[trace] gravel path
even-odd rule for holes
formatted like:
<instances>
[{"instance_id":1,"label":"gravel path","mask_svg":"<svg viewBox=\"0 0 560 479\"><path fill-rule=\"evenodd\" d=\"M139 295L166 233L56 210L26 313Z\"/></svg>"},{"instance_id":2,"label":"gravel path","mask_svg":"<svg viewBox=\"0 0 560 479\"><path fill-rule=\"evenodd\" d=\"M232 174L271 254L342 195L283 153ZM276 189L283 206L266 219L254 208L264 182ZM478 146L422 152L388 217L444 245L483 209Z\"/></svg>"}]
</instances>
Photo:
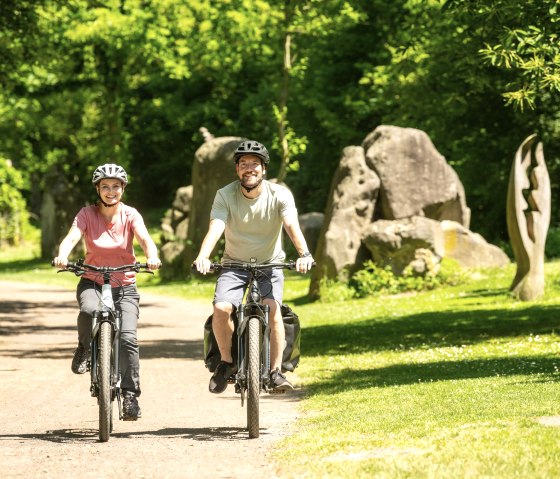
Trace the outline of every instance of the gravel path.
<instances>
[{"instance_id":1,"label":"gravel path","mask_svg":"<svg viewBox=\"0 0 560 479\"><path fill-rule=\"evenodd\" d=\"M140 327L142 395L140 400L143 416L138 422L117 421L109 443L99 443L97 434L98 412L96 400L89 395L89 375L77 376L70 371L71 356L77 340L76 325L76 305L74 292L60 287L18 283L0 282L0 469L3 478L71 477L76 478L142 477L151 478L210 478L283 477L278 464L273 463L270 454L278 440L289 434L298 413L299 390L283 396L261 395L261 438L249 440L246 430L246 412L231 385L222 395L212 395L207 391L209 374L202 361L203 320L209 315L210 304L159 297L142 293Z\"/></svg>"}]
</instances>

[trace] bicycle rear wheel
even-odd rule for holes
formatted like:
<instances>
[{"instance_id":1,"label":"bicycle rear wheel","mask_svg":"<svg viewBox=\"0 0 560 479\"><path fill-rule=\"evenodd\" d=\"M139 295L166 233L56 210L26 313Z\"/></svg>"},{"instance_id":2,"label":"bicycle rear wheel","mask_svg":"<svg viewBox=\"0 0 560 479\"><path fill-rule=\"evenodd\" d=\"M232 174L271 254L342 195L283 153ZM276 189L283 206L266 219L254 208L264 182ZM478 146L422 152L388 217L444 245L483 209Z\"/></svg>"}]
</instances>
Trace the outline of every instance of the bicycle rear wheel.
<instances>
[{"instance_id":1,"label":"bicycle rear wheel","mask_svg":"<svg viewBox=\"0 0 560 479\"><path fill-rule=\"evenodd\" d=\"M99 330L98 376L99 394L98 398L99 412L99 437L100 441L104 442L108 441L112 427L111 374L111 341L112 325L108 322L101 322Z\"/></svg>"},{"instance_id":2,"label":"bicycle rear wheel","mask_svg":"<svg viewBox=\"0 0 560 479\"><path fill-rule=\"evenodd\" d=\"M256 317L252 317L248 319L247 332L247 348L248 352L247 359L247 426L250 438L259 438L259 407L260 385L260 320Z\"/></svg>"}]
</instances>

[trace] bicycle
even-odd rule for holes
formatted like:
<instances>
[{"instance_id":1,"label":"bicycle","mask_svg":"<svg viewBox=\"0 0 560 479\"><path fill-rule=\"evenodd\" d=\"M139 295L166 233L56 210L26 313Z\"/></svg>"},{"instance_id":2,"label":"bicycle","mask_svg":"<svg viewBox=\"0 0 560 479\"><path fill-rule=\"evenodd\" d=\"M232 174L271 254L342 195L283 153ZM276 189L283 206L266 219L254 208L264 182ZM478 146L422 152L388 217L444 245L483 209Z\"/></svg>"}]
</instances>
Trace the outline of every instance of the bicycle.
<instances>
[{"instance_id":1,"label":"bicycle","mask_svg":"<svg viewBox=\"0 0 560 479\"><path fill-rule=\"evenodd\" d=\"M97 397L99 408L99 438L101 442L107 442L113 430L113 401L117 399L120 420L123 420L122 403L120 389L120 374L119 367L120 345L121 312L115 308L110 281L112 274L128 272L145 273L154 274L145 263L138 263L116 267L96 266L87 264L81 259L76 262L68 262L64 269L59 269L56 273L71 272L79 277L88 271L99 273L103 278L98 308L92 314L92 331L90 347L90 359L87 366L91 376L90 392L92 397Z\"/></svg>"},{"instance_id":2,"label":"bicycle","mask_svg":"<svg viewBox=\"0 0 560 479\"><path fill-rule=\"evenodd\" d=\"M247 402L247 427L249 434L249 438L258 438L260 417L259 408L260 392L275 393L270 376L270 347L269 306L262 303L261 292L257 280L258 274L266 274L266 270L279 269L286 269L295 270L297 265L294 261L274 263L257 264L255 260L249 263L237 262L211 263L210 271L217 272L224 269L236 269L250 272L250 277L245 298L237 313L237 357L233 356L235 372L227 382L234 384L236 393L240 394L242 408Z\"/></svg>"}]
</instances>

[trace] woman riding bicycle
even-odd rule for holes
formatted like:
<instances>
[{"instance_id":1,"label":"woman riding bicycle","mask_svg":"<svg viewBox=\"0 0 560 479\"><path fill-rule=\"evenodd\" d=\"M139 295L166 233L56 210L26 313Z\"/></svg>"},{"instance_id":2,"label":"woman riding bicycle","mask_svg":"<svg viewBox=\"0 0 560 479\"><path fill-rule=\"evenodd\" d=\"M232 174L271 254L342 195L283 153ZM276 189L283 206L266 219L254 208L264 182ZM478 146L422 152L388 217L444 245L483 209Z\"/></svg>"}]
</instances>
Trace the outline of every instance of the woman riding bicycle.
<instances>
[{"instance_id":1,"label":"woman riding bicycle","mask_svg":"<svg viewBox=\"0 0 560 479\"><path fill-rule=\"evenodd\" d=\"M284 227L300 256L296 264L296 270L304 274L311 268L314 260L309 252L299 224L297 211L293 196L287 188L263 179L269 163L269 154L264 145L251 140L241 143L234 152L235 169L239 179L219 190L216 194L212 208L209 228L194 264L199 272L205 274L210 271L211 262L209 258L220 237L225 231L225 247L222 261L250 262L253 257L260 263L280 262L286 258L282 246L282 226ZM240 305L249 280L249 272L227 269L222 271L217 281L213 304L213 330L222 358L210 381L209 390L213 393L222 393L227 387L227 381L233 372L233 360L231 350L234 327L231 317L232 312ZM294 388L281 372L281 365L285 339L284 328L280 308L282 302L284 278L282 270L274 269L259 278L259 284L264 303L270 305L271 349L271 379L275 390L286 390Z\"/></svg>"},{"instance_id":2,"label":"woman riding bicycle","mask_svg":"<svg viewBox=\"0 0 560 479\"><path fill-rule=\"evenodd\" d=\"M136 262L133 246L133 238L137 239L145 254L149 268L155 270L161 266L156 246L149 233L139 212L135 209L121 202L123 193L128 183L127 172L121 167L114 164L104 164L95 169L92 179L99 200L97 204L82 208L77 214L67 235L60 244L57 257L53 261L54 266L64 268L67 264L69 255L78 242L84 237L86 248L85 263L97 266L108 266L115 267ZM120 370L121 370L121 387L124 399L123 404L123 420L137 420L142 414L137 400L141 393L139 371L139 349L137 339L137 328L139 313L139 296L136 286L135 272L115 274L111 280L112 290L117 309L122 311ZM77 287L77 298L80 310L77 320L78 332L78 346L74 353L71 369L76 374L86 373L90 347L92 312L97 308L103 279L99 274L88 272L83 275Z\"/></svg>"}]
</instances>

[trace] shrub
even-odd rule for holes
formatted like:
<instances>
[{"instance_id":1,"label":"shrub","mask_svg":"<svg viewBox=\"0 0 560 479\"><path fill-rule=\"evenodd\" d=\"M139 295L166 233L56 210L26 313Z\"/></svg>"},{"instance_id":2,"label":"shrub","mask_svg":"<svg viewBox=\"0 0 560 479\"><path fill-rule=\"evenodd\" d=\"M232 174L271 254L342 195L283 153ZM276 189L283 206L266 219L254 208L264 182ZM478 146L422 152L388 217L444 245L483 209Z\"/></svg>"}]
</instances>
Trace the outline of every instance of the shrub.
<instances>
[{"instance_id":1,"label":"shrub","mask_svg":"<svg viewBox=\"0 0 560 479\"><path fill-rule=\"evenodd\" d=\"M21 174L16 169L11 166L11 162L3 158L0 158L0 245L5 244L17 246L21 243L24 237L25 231L29 229L29 215L27 210L25 201L20 191L23 186L23 180Z\"/></svg>"},{"instance_id":2,"label":"shrub","mask_svg":"<svg viewBox=\"0 0 560 479\"><path fill-rule=\"evenodd\" d=\"M365 262L362 270L356 272L349 281L349 285L355 292L355 297L366 297L377 293L392 294L413 291L429 290L445 284L458 284L462 279L461 269L457 263L452 260L444 259L440 264L439 272L430 271L423 276L420 276L414 273L411 268L406 268L401 277L394 274L389 266L383 268L370 261Z\"/></svg>"},{"instance_id":3,"label":"shrub","mask_svg":"<svg viewBox=\"0 0 560 479\"><path fill-rule=\"evenodd\" d=\"M548 228L549 229L546 241L545 252L545 256L549 259L556 258L560 258L560 226Z\"/></svg>"}]
</instances>

